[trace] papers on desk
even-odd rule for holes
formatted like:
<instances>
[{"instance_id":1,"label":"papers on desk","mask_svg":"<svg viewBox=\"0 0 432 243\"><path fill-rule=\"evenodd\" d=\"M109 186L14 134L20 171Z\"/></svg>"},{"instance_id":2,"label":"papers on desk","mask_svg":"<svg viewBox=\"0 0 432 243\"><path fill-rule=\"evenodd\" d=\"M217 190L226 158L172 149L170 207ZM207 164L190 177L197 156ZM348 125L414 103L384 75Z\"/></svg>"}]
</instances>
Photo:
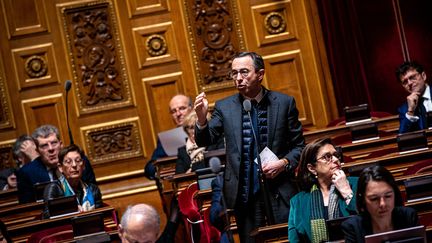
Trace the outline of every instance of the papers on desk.
<instances>
[{"instance_id":1,"label":"papers on desk","mask_svg":"<svg viewBox=\"0 0 432 243\"><path fill-rule=\"evenodd\" d=\"M158 135L159 139L161 142L163 148L169 157L170 156L176 156L178 151L178 148L185 145L186 143L187 134L184 131L182 127L178 127L167 131L161 132Z\"/></svg>"},{"instance_id":2,"label":"papers on desk","mask_svg":"<svg viewBox=\"0 0 432 243\"><path fill-rule=\"evenodd\" d=\"M262 166L263 166L269 162L272 161L276 161L280 159L266 146L261 152L260 155L261 162ZM257 158L255 158L254 162L258 164Z\"/></svg>"}]
</instances>

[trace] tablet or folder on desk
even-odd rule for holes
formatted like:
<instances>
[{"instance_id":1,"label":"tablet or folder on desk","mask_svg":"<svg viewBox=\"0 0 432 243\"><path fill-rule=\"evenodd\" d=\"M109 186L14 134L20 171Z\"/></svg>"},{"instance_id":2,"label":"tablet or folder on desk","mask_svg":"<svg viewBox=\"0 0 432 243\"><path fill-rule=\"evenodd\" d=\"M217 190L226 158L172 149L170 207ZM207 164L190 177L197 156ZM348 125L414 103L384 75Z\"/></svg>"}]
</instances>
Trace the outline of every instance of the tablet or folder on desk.
<instances>
[{"instance_id":1,"label":"tablet or folder on desk","mask_svg":"<svg viewBox=\"0 0 432 243\"><path fill-rule=\"evenodd\" d=\"M65 216L79 213L78 204L75 194L71 196L69 196L63 197L50 199L46 202L48 206L49 216L50 214L50 219L61 217Z\"/></svg>"},{"instance_id":2,"label":"tablet or folder on desk","mask_svg":"<svg viewBox=\"0 0 432 243\"><path fill-rule=\"evenodd\" d=\"M72 218L73 233L75 241L81 243L90 242L94 243L105 242L111 242L110 236L108 234L105 230L104 223L104 218L102 213L96 213L98 214L83 215Z\"/></svg>"}]
</instances>

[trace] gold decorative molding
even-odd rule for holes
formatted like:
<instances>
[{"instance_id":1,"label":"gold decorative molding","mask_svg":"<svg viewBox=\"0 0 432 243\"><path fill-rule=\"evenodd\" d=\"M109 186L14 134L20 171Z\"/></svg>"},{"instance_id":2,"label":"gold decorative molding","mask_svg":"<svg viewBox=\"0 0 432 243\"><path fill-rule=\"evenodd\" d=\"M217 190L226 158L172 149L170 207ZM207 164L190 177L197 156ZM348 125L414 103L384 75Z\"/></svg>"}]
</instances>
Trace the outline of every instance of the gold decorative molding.
<instances>
[{"instance_id":1,"label":"gold decorative molding","mask_svg":"<svg viewBox=\"0 0 432 243\"><path fill-rule=\"evenodd\" d=\"M15 126L14 118L10 104L10 98L8 92L7 84L4 77L4 72L3 59L0 54L0 129L5 129L14 128Z\"/></svg>"},{"instance_id":2,"label":"gold decorative molding","mask_svg":"<svg viewBox=\"0 0 432 243\"><path fill-rule=\"evenodd\" d=\"M140 157L144 156L143 147L143 143L140 134L142 134L138 117L104 123L83 127L81 127L82 143L85 147L86 153L93 164L98 164L117 161L117 160Z\"/></svg>"},{"instance_id":3,"label":"gold decorative molding","mask_svg":"<svg viewBox=\"0 0 432 243\"><path fill-rule=\"evenodd\" d=\"M118 22L116 18L112 1L108 0L95 0L91 1L76 1L67 3L57 4L59 18L62 25L69 53L69 59L71 63L78 103L78 107L79 115L104 111L133 105L133 100L129 80L127 76L125 61L118 28Z\"/></svg>"},{"instance_id":4,"label":"gold decorative molding","mask_svg":"<svg viewBox=\"0 0 432 243\"><path fill-rule=\"evenodd\" d=\"M128 8L129 17L137 17L142 15L151 14L162 12L168 12L170 9L169 4L169 0L158 0L158 2L157 3L148 1L149 0L125 0L127 4Z\"/></svg>"},{"instance_id":5,"label":"gold decorative molding","mask_svg":"<svg viewBox=\"0 0 432 243\"><path fill-rule=\"evenodd\" d=\"M191 48L193 55L193 62L198 83L199 91L220 90L228 87L232 87L232 81L227 77L231 64L231 59L236 53L245 49L245 44L243 34L240 26L239 9L238 11L237 1L219 1L211 0L205 1L183 0L183 11L185 16L188 35Z\"/></svg>"},{"instance_id":6,"label":"gold decorative molding","mask_svg":"<svg viewBox=\"0 0 432 243\"><path fill-rule=\"evenodd\" d=\"M173 27L173 23L169 21L152 25L135 27L132 30L134 34L133 36L136 49L136 55L138 59L139 64L139 68L143 69L144 68L152 65L169 63L170 62L178 62L178 50L174 34Z\"/></svg>"},{"instance_id":7,"label":"gold decorative molding","mask_svg":"<svg viewBox=\"0 0 432 243\"><path fill-rule=\"evenodd\" d=\"M18 90L51 84L59 84L58 65L55 57L55 53L53 43L43 43L30 46L26 46L21 48L12 49L12 54L15 75L18 82Z\"/></svg>"},{"instance_id":8,"label":"gold decorative molding","mask_svg":"<svg viewBox=\"0 0 432 243\"><path fill-rule=\"evenodd\" d=\"M252 9L253 24L255 29L258 48L264 45L273 44L277 42L288 41L292 41L297 39L297 32L293 8L291 0L285 0L272 3L268 3L260 5L253 6Z\"/></svg>"},{"instance_id":9,"label":"gold decorative molding","mask_svg":"<svg viewBox=\"0 0 432 243\"><path fill-rule=\"evenodd\" d=\"M15 140L7 140L9 141L4 141L0 143L0 170L1 170L5 168L12 168L16 166L15 162L14 162L12 154L12 147Z\"/></svg>"}]
</instances>

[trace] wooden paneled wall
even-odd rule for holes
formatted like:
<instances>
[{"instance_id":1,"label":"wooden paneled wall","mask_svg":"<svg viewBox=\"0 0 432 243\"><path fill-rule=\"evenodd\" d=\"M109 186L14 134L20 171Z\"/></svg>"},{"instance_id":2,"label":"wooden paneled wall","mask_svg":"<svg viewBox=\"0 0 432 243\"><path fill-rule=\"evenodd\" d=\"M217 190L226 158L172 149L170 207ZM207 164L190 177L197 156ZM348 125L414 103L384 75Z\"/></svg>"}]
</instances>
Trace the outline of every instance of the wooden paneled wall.
<instances>
[{"instance_id":1,"label":"wooden paneled wall","mask_svg":"<svg viewBox=\"0 0 432 243\"><path fill-rule=\"evenodd\" d=\"M158 132L174 127L168 108L168 101L175 93L184 93L194 98L199 92L205 91L211 102L236 92L232 82L226 75L230 68L231 58L236 52L247 50L259 52L265 60L266 72L263 84L267 87L295 97L303 125L310 129L323 127L331 120L337 117L335 101L314 0L228 0L222 1L162 0L2 0L0 24L0 149L2 165L12 164L10 150L15 138L24 133L30 133L41 124L49 123L59 127L64 144L69 144L66 119L65 80L71 80L72 88L69 94L69 118L75 142L83 148L93 164L105 201L117 206L121 214L127 204L146 200L161 210L160 201L154 199L156 187L153 181L149 181L142 176L145 163L150 157L155 146Z\"/></svg>"}]
</instances>

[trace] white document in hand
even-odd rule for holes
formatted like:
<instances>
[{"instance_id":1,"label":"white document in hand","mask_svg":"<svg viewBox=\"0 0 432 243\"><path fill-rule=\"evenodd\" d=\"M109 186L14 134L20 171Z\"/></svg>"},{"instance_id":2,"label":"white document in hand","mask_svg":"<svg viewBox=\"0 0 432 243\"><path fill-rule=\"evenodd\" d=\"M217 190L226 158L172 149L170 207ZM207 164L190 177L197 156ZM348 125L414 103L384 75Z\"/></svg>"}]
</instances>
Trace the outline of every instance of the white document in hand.
<instances>
[{"instance_id":1,"label":"white document in hand","mask_svg":"<svg viewBox=\"0 0 432 243\"><path fill-rule=\"evenodd\" d=\"M267 163L271 161L276 161L280 159L267 147L266 147L261 151L260 156L262 166L263 166ZM258 164L257 158L255 158L254 162Z\"/></svg>"},{"instance_id":2,"label":"white document in hand","mask_svg":"<svg viewBox=\"0 0 432 243\"><path fill-rule=\"evenodd\" d=\"M167 131L161 132L158 135L159 139L161 142L163 148L167 154L169 156L173 156L177 155L178 149L180 147L185 145L186 143L187 134L184 131L182 127L178 127Z\"/></svg>"}]
</instances>

